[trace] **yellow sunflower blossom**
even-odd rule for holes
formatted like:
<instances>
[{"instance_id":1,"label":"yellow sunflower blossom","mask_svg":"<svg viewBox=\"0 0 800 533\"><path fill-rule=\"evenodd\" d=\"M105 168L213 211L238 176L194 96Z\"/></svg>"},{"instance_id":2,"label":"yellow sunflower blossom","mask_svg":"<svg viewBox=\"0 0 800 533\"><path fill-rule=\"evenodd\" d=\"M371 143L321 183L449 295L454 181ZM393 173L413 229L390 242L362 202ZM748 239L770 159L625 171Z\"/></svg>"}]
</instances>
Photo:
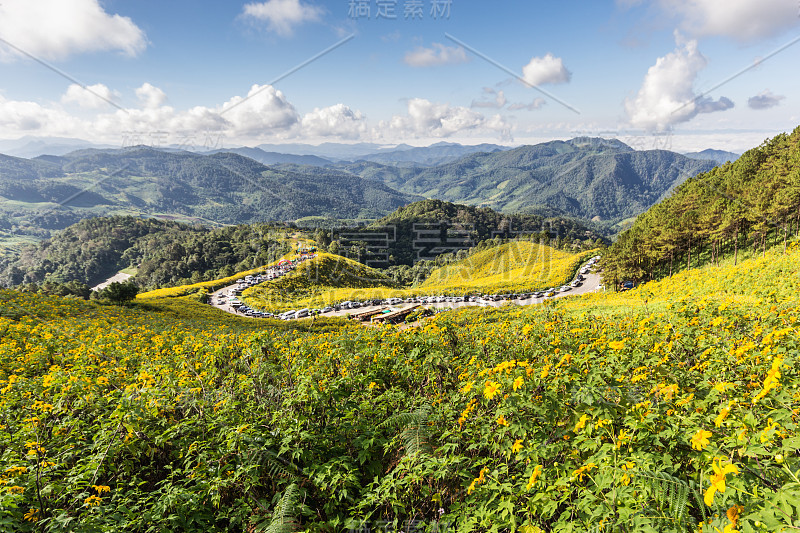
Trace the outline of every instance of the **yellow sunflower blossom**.
<instances>
[{"instance_id":1,"label":"yellow sunflower blossom","mask_svg":"<svg viewBox=\"0 0 800 533\"><path fill-rule=\"evenodd\" d=\"M509 424L507 420L505 419L504 415L500 415L496 421L498 425L503 426L508 426Z\"/></svg>"},{"instance_id":2,"label":"yellow sunflower blossom","mask_svg":"<svg viewBox=\"0 0 800 533\"><path fill-rule=\"evenodd\" d=\"M625 345L625 341L611 341L608 343L608 347L614 350L620 350L624 349Z\"/></svg>"},{"instance_id":3,"label":"yellow sunflower blossom","mask_svg":"<svg viewBox=\"0 0 800 533\"><path fill-rule=\"evenodd\" d=\"M597 468L596 464L591 462L573 471L573 476L577 477L579 481L583 481L583 477L588 474L589 471L593 468Z\"/></svg>"},{"instance_id":4,"label":"yellow sunflower blossom","mask_svg":"<svg viewBox=\"0 0 800 533\"><path fill-rule=\"evenodd\" d=\"M708 430L699 429L691 439L691 444L692 448L696 450L701 451L710 443L709 437L713 434Z\"/></svg>"},{"instance_id":5,"label":"yellow sunflower blossom","mask_svg":"<svg viewBox=\"0 0 800 533\"><path fill-rule=\"evenodd\" d=\"M517 439L512 446L512 453L516 453L520 452L523 448L522 439Z\"/></svg>"},{"instance_id":6,"label":"yellow sunflower blossom","mask_svg":"<svg viewBox=\"0 0 800 533\"><path fill-rule=\"evenodd\" d=\"M467 493L470 494L475 490L477 486L485 481L485 473L488 469L485 467L481 469L478 477L475 478L471 483L468 488Z\"/></svg>"},{"instance_id":7,"label":"yellow sunflower blossom","mask_svg":"<svg viewBox=\"0 0 800 533\"><path fill-rule=\"evenodd\" d=\"M96 495L92 495L92 496L87 497L84 502L85 505L91 507L100 505L102 503L102 499Z\"/></svg>"},{"instance_id":8,"label":"yellow sunflower blossom","mask_svg":"<svg viewBox=\"0 0 800 533\"><path fill-rule=\"evenodd\" d=\"M514 380L513 385L513 391L516 391L524 385L524 378L520 376Z\"/></svg>"},{"instance_id":9,"label":"yellow sunflower blossom","mask_svg":"<svg viewBox=\"0 0 800 533\"><path fill-rule=\"evenodd\" d=\"M500 390L500 384L496 382L492 381L487 381L483 392L484 396L487 400L491 400L497 395Z\"/></svg>"},{"instance_id":10,"label":"yellow sunflower blossom","mask_svg":"<svg viewBox=\"0 0 800 533\"><path fill-rule=\"evenodd\" d=\"M714 422L716 427L721 427L723 421L726 419L730 412L731 404L727 405L729 406L723 408L715 419Z\"/></svg>"}]
</instances>

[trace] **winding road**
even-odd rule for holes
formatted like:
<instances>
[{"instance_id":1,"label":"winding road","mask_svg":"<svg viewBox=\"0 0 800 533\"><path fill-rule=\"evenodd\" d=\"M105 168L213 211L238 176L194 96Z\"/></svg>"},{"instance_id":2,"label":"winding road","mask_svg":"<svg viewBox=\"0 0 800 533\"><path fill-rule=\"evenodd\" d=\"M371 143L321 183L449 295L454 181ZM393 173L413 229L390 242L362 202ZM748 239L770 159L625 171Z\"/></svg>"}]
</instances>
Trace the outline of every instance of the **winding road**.
<instances>
[{"instance_id":1,"label":"winding road","mask_svg":"<svg viewBox=\"0 0 800 533\"><path fill-rule=\"evenodd\" d=\"M504 305L533 305L542 303L549 298L530 298L523 300L512 300L490 301L481 303L475 302L443 302L424 304L422 306L433 310L465 307L500 307ZM560 292L548 299L554 299L591 293L603 289L599 273L587 273L582 285L565 292ZM228 313L243 316L227 303L229 290L235 288L238 284L233 284L217 290L209 295L210 304L214 307ZM378 306L367 306L356 309L345 309L337 311L332 311L318 316L332 317L352 315L369 311L375 309L387 307L385 304ZM404 303L392 307L396 309L401 309L414 304ZM226 301L222 304L217 304L217 300L221 297ZM307 317L298 320L305 320L311 317Z\"/></svg>"}]
</instances>

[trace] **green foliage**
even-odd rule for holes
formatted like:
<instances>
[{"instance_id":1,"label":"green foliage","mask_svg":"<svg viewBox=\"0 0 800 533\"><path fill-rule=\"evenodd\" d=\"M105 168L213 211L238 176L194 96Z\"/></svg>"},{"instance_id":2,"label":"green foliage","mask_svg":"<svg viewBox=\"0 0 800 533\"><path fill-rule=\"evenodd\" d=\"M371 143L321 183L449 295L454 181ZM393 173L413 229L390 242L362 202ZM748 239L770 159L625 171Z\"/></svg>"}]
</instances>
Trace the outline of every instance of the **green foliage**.
<instances>
[{"instance_id":1,"label":"green foliage","mask_svg":"<svg viewBox=\"0 0 800 533\"><path fill-rule=\"evenodd\" d=\"M796 527L800 464L796 415L800 313L796 298L800 283L795 268L800 252L791 248L787 257L772 253L730 268L709 267L703 275L720 281L677 300L685 279L664 280L630 292L561 300L556 308L466 309L437 315L416 328L362 327L343 320L287 323L226 315L188 298L163 298L121 307L12 291L0 291L0 310L14 310L14 316L0 315L0 527L15 531L225 532L287 527L317 532L410 523L426 531L565 531L666 532L729 527L735 510L737 529L746 532ZM712 478L724 466L726 486L709 494ZM605 306L624 306L624 313L604 313ZM730 276L747 286L724 288ZM646 308L639 295L643 289L651 294Z\"/></svg>"},{"instance_id":2,"label":"green foliage","mask_svg":"<svg viewBox=\"0 0 800 533\"><path fill-rule=\"evenodd\" d=\"M668 276L682 269L709 263L719 264L721 257L728 256L736 262L750 249L763 255L768 246L781 244L785 247L789 236L800 234L800 127L790 135L782 134L743 154L739 159L689 180L677 189L674 194L639 217L630 229L622 233L604 257L605 278L609 286L614 286L626 279L643 280Z\"/></svg>"},{"instance_id":3,"label":"green foliage","mask_svg":"<svg viewBox=\"0 0 800 533\"><path fill-rule=\"evenodd\" d=\"M134 283L128 282L113 282L101 291L100 290L99 297L101 299L105 299L117 305L125 304L134 300L140 289Z\"/></svg>"},{"instance_id":4,"label":"green foliage","mask_svg":"<svg viewBox=\"0 0 800 533\"><path fill-rule=\"evenodd\" d=\"M43 287L51 283L66 284L74 282L92 285L99 283L125 267L136 266L134 281L142 288L154 288L215 279L268 263L288 252L290 247L285 238L285 228L262 224L233 226L219 229L160 220L118 216L114 217L86 219L58 233L52 238L24 250L19 258L12 258L0 264L0 283L8 286L35 283Z\"/></svg>"}]
</instances>

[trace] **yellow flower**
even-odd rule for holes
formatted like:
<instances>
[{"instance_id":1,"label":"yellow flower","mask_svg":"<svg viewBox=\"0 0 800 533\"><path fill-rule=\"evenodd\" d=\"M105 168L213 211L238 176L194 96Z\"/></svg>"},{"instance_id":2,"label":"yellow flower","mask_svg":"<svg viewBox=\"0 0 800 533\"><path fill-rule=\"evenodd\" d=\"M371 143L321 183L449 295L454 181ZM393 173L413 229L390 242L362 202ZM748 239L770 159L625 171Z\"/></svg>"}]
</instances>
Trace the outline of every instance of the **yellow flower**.
<instances>
[{"instance_id":1,"label":"yellow flower","mask_svg":"<svg viewBox=\"0 0 800 533\"><path fill-rule=\"evenodd\" d=\"M526 486L526 490L530 490L536 482L542 471L542 464L538 464L534 469L530 477Z\"/></svg>"},{"instance_id":2,"label":"yellow flower","mask_svg":"<svg viewBox=\"0 0 800 533\"><path fill-rule=\"evenodd\" d=\"M24 514L24 519L27 521L32 522L36 522L38 519L38 509L32 508L31 507L25 515Z\"/></svg>"},{"instance_id":3,"label":"yellow flower","mask_svg":"<svg viewBox=\"0 0 800 533\"><path fill-rule=\"evenodd\" d=\"M512 453L517 453L523 449L522 440L523 439L517 439L513 445L512 446Z\"/></svg>"},{"instance_id":4,"label":"yellow flower","mask_svg":"<svg viewBox=\"0 0 800 533\"><path fill-rule=\"evenodd\" d=\"M503 415L500 415L500 416L496 421L498 425L504 426L508 426L509 424L508 422Z\"/></svg>"},{"instance_id":5,"label":"yellow flower","mask_svg":"<svg viewBox=\"0 0 800 533\"><path fill-rule=\"evenodd\" d=\"M616 448L618 449L626 443L631 440L631 435L630 435L625 431L627 430L622 429L619 434L617 438Z\"/></svg>"},{"instance_id":6,"label":"yellow flower","mask_svg":"<svg viewBox=\"0 0 800 533\"><path fill-rule=\"evenodd\" d=\"M100 486L96 485L92 485L92 488L96 490L100 495L104 492L110 492L110 488L109 486L101 485Z\"/></svg>"},{"instance_id":7,"label":"yellow flower","mask_svg":"<svg viewBox=\"0 0 800 533\"><path fill-rule=\"evenodd\" d=\"M98 496L92 495L85 499L85 500L84 504L90 507L99 505L102 503L102 499Z\"/></svg>"},{"instance_id":8,"label":"yellow flower","mask_svg":"<svg viewBox=\"0 0 800 533\"><path fill-rule=\"evenodd\" d=\"M712 467L715 473L710 475L710 487L705 491L704 500L707 506L712 506L714 502L714 496L716 492L724 493L726 489L726 475L729 473L738 474L738 469L735 465L731 464L722 465L722 461L727 461L727 458L723 457L715 457L713 460Z\"/></svg>"},{"instance_id":9,"label":"yellow flower","mask_svg":"<svg viewBox=\"0 0 800 533\"><path fill-rule=\"evenodd\" d=\"M629 476L628 472L629 470L635 467L635 463L631 461L627 461L622 467L623 471L624 471L623 475L621 479L622 484L628 486L631 480L630 474Z\"/></svg>"},{"instance_id":10,"label":"yellow flower","mask_svg":"<svg viewBox=\"0 0 800 533\"><path fill-rule=\"evenodd\" d=\"M467 383L460 389L460 392L465 394L470 392L474 384L475 383L471 381Z\"/></svg>"},{"instance_id":11,"label":"yellow flower","mask_svg":"<svg viewBox=\"0 0 800 533\"><path fill-rule=\"evenodd\" d=\"M578 477L579 481L583 481L584 475L588 475L588 471L598 466L594 463L587 463L587 464L579 468L573 472L573 476Z\"/></svg>"},{"instance_id":12,"label":"yellow flower","mask_svg":"<svg viewBox=\"0 0 800 533\"><path fill-rule=\"evenodd\" d=\"M691 438L691 445L693 449L700 451L706 447L710 443L709 439L712 435L712 432L701 429Z\"/></svg>"},{"instance_id":13,"label":"yellow flower","mask_svg":"<svg viewBox=\"0 0 800 533\"><path fill-rule=\"evenodd\" d=\"M486 399L490 400L499 392L500 388L500 384L496 382L492 381L487 381L485 385L484 391L483 393Z\"/></svg>"},{"instance_id":14,"label":"yellow flower","mask_svg":"<svg viewBox=\"0 0 800 533\"><path fill-rule=\"evenodd\" d=\"M729 527L733 528L737 525L739 517L744 508L742 505L734 505L726 511L726 515L728 519L729 519L731 523ZM728 527L726 527L724 531L728 531Z\"/></svg>"},{"instance_id":15,"label":"yellow flower","mask_svg":"<svg viewBox=\"0 0 800 533\"><path fill-rule=\"evenodd\" d=\"M587 416L589 415L583 414L575 425L573 431L577 433L579 431L585 427L586 423L589 419L591 417Z\"/></svg>"},{"instance_id":16,"label":"yellow flower","mask_svg":"<svg viewBox=\"0 0 800 533\"><path fill-rule=\"evenodd\" d=\"M522 387L524 384L524 378L520 376L514 380L513 385L513 390L515 391Z\"/></svg>"},{"instance_id":17,"label":"yellow flower","mask_svg":"<svg viewBox=\"0 0 800 533\"><path fill-rule=\"evenodd\" d=\"M486 467L481 469L478 477L473 480L469 486L467 493L470 494L474 491L477 486L485 481L485 477L484 476L487 469Z\"/></svg>"},{"instance_id":18,"label":"yellow flower","mask_svg":"<svg viewBox=\"0 0 800 533\"><path fill-rule=\"evenodd\" d=\"M540 378L544 379L545 378L549 375L549 369L550 365L546 365L542 370L540 374Z\"/></svg>"},{"instance_id":19,"label":"yellow flower","mask_svg":"<svg viewBox=\"0 0 800 533\"><path fill-rule=\"evenodd\" d=\"M728 415L730 411L730 405L729 403L728 407L723 408L715 419L714 422L716 427L720 427L722 423L726 418Z\"/></svg>"},{"instance_id":20,"label":"yellow flower","mask_svg":"<svg viewBox=\"0 0 800 533\"><path fill-rule=\"evenodd\" d=\"M372 381L368 386L368 389L371 390L377 387L377 386L376 382Z\"/></svg>"},{"instance_id":21,"label":"yellow flower","mask_svg":"<svg viewBox=\"0 0 800 533\"><path fill-rule=\"evenodd\" d=\"M611 341L608 343L608 347L614 350L620 350L624 349L625 345L625 341Z\"/></svg>"}]
</instances>

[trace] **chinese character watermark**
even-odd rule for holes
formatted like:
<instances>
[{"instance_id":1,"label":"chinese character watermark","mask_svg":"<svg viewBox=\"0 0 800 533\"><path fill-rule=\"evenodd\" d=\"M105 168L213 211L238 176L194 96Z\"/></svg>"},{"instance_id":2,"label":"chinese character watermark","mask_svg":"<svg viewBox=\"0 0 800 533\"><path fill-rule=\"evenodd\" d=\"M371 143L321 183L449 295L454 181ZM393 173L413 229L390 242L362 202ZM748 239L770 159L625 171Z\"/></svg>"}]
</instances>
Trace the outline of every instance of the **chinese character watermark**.
<instances>
[{"instance_id":1,"label":"chinese character watermark","mask_svg":"<svg viewBox=\"0 0 800 533\"><path fill-rule=\"evenodd\" d=\"M426 4L424 0L402 0L402 7L398 6L399 0L348 0L348 18L355 19L398 20L402 8L402 19L407 20L425 20ZM435 20L445 20L450 18L453 0L428 0L428 18Z\"/></svg>"}]
</instances>

